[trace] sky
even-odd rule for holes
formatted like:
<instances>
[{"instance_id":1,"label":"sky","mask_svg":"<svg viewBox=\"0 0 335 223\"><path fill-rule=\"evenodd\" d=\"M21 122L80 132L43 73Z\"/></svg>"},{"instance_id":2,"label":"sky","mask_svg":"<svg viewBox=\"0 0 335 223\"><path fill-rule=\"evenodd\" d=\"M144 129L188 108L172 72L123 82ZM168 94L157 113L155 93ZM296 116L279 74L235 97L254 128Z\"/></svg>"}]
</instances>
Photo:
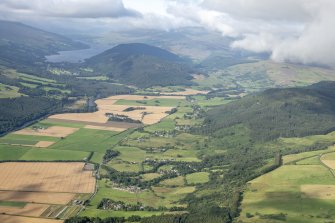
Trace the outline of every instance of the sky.
<instances>
[{"instance_id":1,"label":"sky","mask_svg":"<svg viewBox=\"0 0 335 223\"><path fill-rule=\"evenodd\" d=\"M89 32L107 32L113 30L154 29L167 31L185 27L201 27L213 31L221 33L223 37L231 37L235 39L230 47L257 52L265 52L270 54L272 59L280 62L284 61L308 64L315 64L335 66L335 0L329 0L41 0L40 0L0 0L0 19L19 21L46 27L54 27L79 30Z\"/></svg>"}]
</instances>

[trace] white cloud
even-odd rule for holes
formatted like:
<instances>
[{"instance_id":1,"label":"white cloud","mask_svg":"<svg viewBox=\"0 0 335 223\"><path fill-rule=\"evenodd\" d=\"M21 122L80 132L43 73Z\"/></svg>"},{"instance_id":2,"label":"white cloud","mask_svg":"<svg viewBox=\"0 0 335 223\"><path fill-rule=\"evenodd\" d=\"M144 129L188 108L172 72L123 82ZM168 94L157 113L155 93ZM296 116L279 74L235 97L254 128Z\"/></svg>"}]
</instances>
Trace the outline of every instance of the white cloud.
<instances>
[{"instance_id":1,"label":"white cloud","mask_svg":"<svg viewBox=\"0 0 335 223\"><path fill-rule=\"evenodd\" d=\"M244 49L256 52L267 52L271 53L271 58L277 61L285 61L309 64L317 64L335 66L335 29L335 2L331 0L253 0L205 0L202 5L207 8L228 14L233 19L237 21L239 25L234 27L242 38L233 43L231 47Z\"/></svg>"},{"instance_id":2,"label":"white cloud","mask_svg":"<svg viewBox=\"0 0 335 223\"><path fill-rule=\"evenodd\" d=\"M186 4L174 2L174 4L170 4L166 11L173 15L177 18L182 18L191 22L196 26L202 26L212 30L220 32L224 35L231 36L236 36L236 32L232 25L234 21L227 15L223 13L211 10L204 9L197 5L191 4Z\"/></svg>"},{"instance_id":3,"label":"white cloud","mask_svg":"<svg viewBox=\"0 0 335 223\"><path fill-rule=\"evenodd\" d=\"M32 16L55 17L82 18L111 18L129 16L139 16L139 13L125 8L122 0L55 0L28 0L30 1L22 0L1 0L0 5L7 10L7 13L19 13Z\"/></svg>"},{"instance_id":4,"label":"white cloud","mask_svg":"<svg viewBox=\"0 0 335 223\"><path fill-rule=\"evenodd\" d=\"M112 30L145 28L167 30L191 26L199 26L222 33L222 35L237 38L232 47L258 52L267 52L271 54L271 58L278 61L287 61L303 63L314 63L330 65L335 65L335 57L333 49L335 49L335 0L329 0L140 0L18 0L0 0L0 18L28 22L33 24L44 23L44 27L50 24L67 27L71 29L93 30Z\"/></svg>"}]
</instances>

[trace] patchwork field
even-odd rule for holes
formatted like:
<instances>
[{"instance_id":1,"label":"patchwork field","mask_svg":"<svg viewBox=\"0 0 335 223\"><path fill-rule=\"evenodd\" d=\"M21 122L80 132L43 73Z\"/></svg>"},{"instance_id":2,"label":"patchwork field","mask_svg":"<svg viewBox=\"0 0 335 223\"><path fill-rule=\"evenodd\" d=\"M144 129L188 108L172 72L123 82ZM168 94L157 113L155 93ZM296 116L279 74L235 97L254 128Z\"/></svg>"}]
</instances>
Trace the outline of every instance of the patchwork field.
<instances>
[{"instance_id":1,"label":"patchwork field","mask_svg":"<svg viewBox=\"0 0 335 223\"><path fill-rule=\"evenodd\" d=\"M161 106L147 106L146 104L138 103L138 104L145 109L138 110L126 111L125 110L133 105L130 101L147 101L154 100L156 101L168 99L175 99L173 100L186 99L182 96L151 96L129 95L121 95L117 96L113 96L108 98L96 100L98 111L93 113L73 113L61 114L50 116L51 119L68 120L84 122L107 123L109 118L106 115L106 113L111 113L119 115L123 115L127 116L132 119L142 121L143 124L153 124L158 122L169 114L166 113L172 110L173 106L169 106L165 107ZM116 103L119 101L126 101L126 105Z\"/></svg>"},{"instance_id":2,"label":"patchwork field","mask_svg":"<svg viewBox=\"0 0 335 223\"><path fill-rule=\"evenodd\" d=\"M72 200L73 200L76 194L72 193L62 193L40 192L32 192L12 191L0 191L0 201L5 201L20 202L31 203L52 204L63 204L63 205L67 204Z\"/></svg>"},{"instance_id":3,"label":"patchwork field","mask_svg":"<svg viewBox=\"0 0 335 223\"><path fill-rule=\"evenodd\" d=\"M20 163L16 162L6 163L0 163L0 174L2 177L0 180L0 222L26 223L32 222L51 223L64 222L60 220L52 220L56 218L61 219L67 218L76 214L80 210L80 206L72 203L73 199L82 202L95 191L95 178L92 171L84 170L84 163L51 163L46 162L40 163L36 162L32 163L26 162Z\"/></svg>"},{"instance_id":4,"label":"patchwork field","mask_svg":"<svg viewBox=\"0 0 335 223\"><path fill-rule=\"evenodd\" d=\"M132 215L147 216L173 212L177 208L185 208L185 203L181 200L195 191L197 187L209 180L209 172L194 173L193 169L188 168L189 164L200 161L198 153L205 143L206 137L198 135L194 135L178 130L184 126L177 123L196 120L196 117L190 117L194 112L192 105L184 96L157 96L121 95L95 101L100 109L93 113L61 114L52 116L24 129L0 138L0 160L49 161L85 161L102 165L99 174L102 179L98 181L99 186L97 193L85 210L79 214L85 216L108 217L112 216L128 218ZM73 204L74 200L86 201L95 188L95 178L92 171L83 171L83 162L56 162L8 162L0 164L0 175L4 176L0 181L0 212L13 216L13 222L30 222L25 218L17 219L16 214L22 217L37 217L34 219L64 219L77 213L82 209L80 205ZM116 210L108 211L97 207L104 198L123 202L127 205L135 205L139 202L149 209L134 211ZM123 115L135 120L141 120L143 124L136 123L108 121L107 113ZM114 171L123 179L129 183L119 183L110 175ZM191 174L183 173L177 168L186 168ZM178 109L171 115L167 114L174 108ZM78 198L81 193L86 196ZM142 185L137 187L137 182ZM164 207L164 212L159 208ZM154 166L160 164L159 168Z\"/></svg>"},{"instance_id":5,"label":"patchwork field","mask_svg":"<svg viewBox=\"0 0 335 223\"><path fill-rule=\"evenodd\" d=\"M0 174L2 177L0 180L0 190L19 191L32 191L55 192L82 193L94 193L95 181L91 171L83 171L84 163L17 163L13 162L11 163L0 163Z\"/></svg>"},{"instance_id":6,"label":"patchwork field","mask_svg":"<svg viewBox=\"0 0 335 223\"><path fill-rule=\"evenodd\" d=\"M11 207L0 206L0 213L10 215L15 215L33 217L37 217L41 216L43 212L47 210L49 207L49 205L45 204L38 204L28 203L30 204L26 204L23 208Z\"/></svg>"},{"instance_id":7,"label":"patchwork field","mask_svg":"<svg viewBox=\"0 0 335 223\"><path fill-rule=\"evenodd\" d=\"M7 223L61 223L64 221L62 220L44 219L38 218L22 217L18 216L0 215L0 222Z\"/></svg>"},{"instance_id":8,"label":"patchwork field","mask_svg":"<svg viewBox=\"0 0 335 223\"><path fill-rule=\"evenodd\" d=\"M36 129L28 128L14 132L16 133L13 134L25 135L42 136L59 137L65 137L73 133L78 130L78 128L74 128L58 126L52 126L44 129Z\"/></svg>"},{"instance_id":9,"label":"patchwork field","mask_svg":"<svg viewBox=\"0 0 335 223\"><path fill-rule=\"evenodd\" d=\"M291 222L289 223L302 222L308 223L331 222L331 219L335 219L335 214L333 206L335 199L335 178L331 169L331 163L329 163L333 157L333 152L334 146L326 150L308 152L291 155L283 158L287 164L250 182L244 194L242 205L242 212L239 219L246 223Z\"/></svg>"}]
</instances>

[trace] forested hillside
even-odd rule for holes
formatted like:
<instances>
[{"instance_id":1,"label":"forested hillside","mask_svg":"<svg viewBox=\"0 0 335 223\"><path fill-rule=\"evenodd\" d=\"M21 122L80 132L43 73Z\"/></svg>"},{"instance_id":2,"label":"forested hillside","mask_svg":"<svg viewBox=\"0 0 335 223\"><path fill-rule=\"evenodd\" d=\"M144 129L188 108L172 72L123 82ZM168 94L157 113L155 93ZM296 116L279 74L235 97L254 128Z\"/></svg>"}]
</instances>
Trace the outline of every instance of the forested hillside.
<instances>
[{"instance_id":1,"label":"forested hillside","mask_svg":"<svg viewBox=\"0 0 335 223\"><path fill-rule=\"evenodd\" d=\"M31 66L35 64L33 63L44 61L44 56L57 53L58 51L67 50L82 49L88 47L81 43L73 41L65 37L28 26L21 23L5 21L0 21L0 63L4 65L11 66L26 65Z\"/></svg>"},{"instance_id":2,"label":"forested hillside","mask_svg":"<svg viewBox=\"0 0 335 223\"><path fill-rule=\"evenodd\" d=\"M181 84L190 86L192 77L190 76L192 69L184 63L184 61L176 55L162 49L153 46L137 43L132 44L125 44L119 45L87 60L85 65L93 68L96 72L106 74L111 78L125 84L131 84L140 87L148 87L156 85L160 85L164 86Z\"/></svg>"},{"instance_id":3,"label":"forested hillside","mask_svg":"<svg viewBox=\"0 0 335 223\"><path fill-rule=\"evenodd\" d=\"M266 141L275 139L279 137L299 137L316 134L326 134L335 129L335 82L322 82L322 83L303 88L270 89L263 92L245 97L233 103L216 108L209 112L205 122L204 131L210 133L221 131L226 128L230 128L242 124L249 129L252 139L258 141Z\"/></svg>"}]
</instances>

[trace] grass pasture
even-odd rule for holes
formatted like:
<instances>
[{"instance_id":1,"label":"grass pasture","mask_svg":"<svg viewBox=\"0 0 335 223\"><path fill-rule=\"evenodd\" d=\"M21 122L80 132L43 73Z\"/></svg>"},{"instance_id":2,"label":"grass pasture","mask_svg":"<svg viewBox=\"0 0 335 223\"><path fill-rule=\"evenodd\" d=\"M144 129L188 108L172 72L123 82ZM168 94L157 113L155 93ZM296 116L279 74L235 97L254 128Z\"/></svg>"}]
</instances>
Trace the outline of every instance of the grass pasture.
<instances>
[{"instance_id":1,"label":"grass pasture","mask_svg":"<svg viewBox=\"0 0 335 223\"><path fill-rule=\"evenodd\" d=\"M3 84L0 83L0 98L13 98L20 97L22 94L19 93L19 88L14 86L11 86Z\"/></svg>"},{"instance_id":2,"label":"grass pasture","mask_svg":"<svg viewBox=\"0 0 335 223\"><path fill-rule=\"evenodd\" d=\"M184 186L185 182L185 178L183 176L179 176L174 178L163 180L165 181L160 182L161 185L166 186Z\"/></svg>"},{"instance_id":3,"label":"grass pasture","mask_svg":"<svg viewBox=\"0 0 335 223\"><path fill-rule=\"evenodd\" d=\"M78 131L62 140L50 147L51 149L62 150L82 151L93 152L99 152L103 153L110 147L114 145L115 141L113 137L118 133L116 132L99 130L87 129L79 129Z\"/></svg>"},{"instance_id":4,"label":"grass pasture","mask_svg":"<svg viewBox=\"0 0 335 223\"><path fill-rule=\"evenodd\" d=\"M329 219L335 219L335 213L333 207L334 198L333 194L333 190L335 182L335 178L327 168L322 165L284 165L276 170L266 174L250 182L247 189L244 194L244 198L242 202L242 212L239 219L247 223L283 222L275 220L276 216L284 216L285 222L296 223L300 222L311 223L328 222Z\"/></svg>"},{"instance_id":5,"label":"grass pasture","mask_svg":"<svg viewBox=\"0 0 335 223\"><path fill-rule=\"evenodd\" d=\"M75 151L64 150L48 149L32 149L34 148L30 149L19 158L19 160L30 161L82 161L89 156L89 152Z\"/></svg>"},{"instance_id":6,"label":"grass pasture","mask_svg":"<svg viewBox=\"0 0 335 223\"><path fill-rule=\"evenodd\" d=\"M141 174L142 180L143 181L149 181L157 178L161 176L161 174L157 173L147 173L142 175Z\"/></svg>"},{"instance_id":7,"label":"grass pasture","mask_svg":"<svg viewBox=\"0 0 335 223\"><path fill-rule=\"evenodd\" d=\"M188 184L200 184L205 183L209 181L209 173L205 172L199 172L195 173L186 175L186 180Z\"/></svg>"},{"instance_id":8,"label":"grass pasture","mask_svg":"<svg viewBox=\"0 0 335 223\"><path fill-rule=\"evenodd\" d=\"M0 208L1 206L10 207L22 208L28 203L23 202L7 201L0 201Z\"/></svg>"}]
</instances>

